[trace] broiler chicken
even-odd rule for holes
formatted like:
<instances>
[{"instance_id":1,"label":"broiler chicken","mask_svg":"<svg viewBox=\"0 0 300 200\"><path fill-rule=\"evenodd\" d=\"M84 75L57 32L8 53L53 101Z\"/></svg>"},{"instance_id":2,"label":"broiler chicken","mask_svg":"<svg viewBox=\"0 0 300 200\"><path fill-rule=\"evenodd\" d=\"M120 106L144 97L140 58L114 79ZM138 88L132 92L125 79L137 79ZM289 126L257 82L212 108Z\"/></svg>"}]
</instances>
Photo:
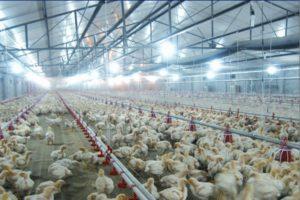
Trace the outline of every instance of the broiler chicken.
<instances>
[{"instance_id":1,"label":"broiler chicken","mask_svg":"<svg viewBox=\"0 0 300 200\"><path fill-rule=\"evenodd\" d=\"M104 171L101 169L99 169L98 176L98 177L95 182L95 186L96 188L98 193L112 194L110 193L112 193L114 189L114 185L112 179L104 175Z\"/></svg>"},{"instance_id":2,"label":"broiler chicken","mask_svg":"<svg viewBox=\"0 0 300 200\"><path fill-rule=\"evenodd\" d=\"M148 190L150 194L152 194L155 199L159 199L159 192L158 194L157 189L154 183L154 179L152 178L148 178L147 182L145 184L144 182L144 187Z\"/></svg>"},{"instance_id":3,"label":"broiler chicken","mask_svg":"<svg viewBox=\"0 0 300 200\"><path fill-rule=\"evenodd\" d=\"M200 182L198 181L194 178L190 178L188 181L188 182L191 186L190 188L194 196L198 199L204 200L209 199L214 196L214 184L207 182Z\"/></svg>"},{"instance_id":4,"label":"broiler chicken","mask_svg":"<svg viewBox=\"0 0 300 200\"><path fill-rule=\"evenodd\" d=\"M67 147L64 145L62 145L59 150L52 151L50 155L53 160L57 160L62 159L66 157L65 149L66 151Z\"/></svg>"},{"instance_id":5,"label":"broiler chicken","mask_svg":"<svg viewBox=\"0 0 300 200\"><path fill-rule=\"evenodd\" d=\"M160 200L186 200L187 198L187 192L186 181L185 179L181 179L178 186L176 187L174 187L168 188L159 192L160 198Z\"/></svg>"}]
</instances>

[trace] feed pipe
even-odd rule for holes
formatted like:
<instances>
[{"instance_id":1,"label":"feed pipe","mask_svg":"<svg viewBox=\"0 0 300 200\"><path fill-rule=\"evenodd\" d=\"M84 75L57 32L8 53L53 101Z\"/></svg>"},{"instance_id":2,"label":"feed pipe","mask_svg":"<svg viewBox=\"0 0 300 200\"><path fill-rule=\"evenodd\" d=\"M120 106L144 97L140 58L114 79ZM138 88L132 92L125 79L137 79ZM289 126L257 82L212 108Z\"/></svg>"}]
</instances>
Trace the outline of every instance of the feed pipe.
<instances>
[{"instance_id":1,"label":"feed pipe","mask_svg":"<svg viewBox=\"0 0 300 200\"><path fill-rule=\"evenodd\" d=\"M241 131L236 129L230 129L230 132L234 134L252 138L264 141L271 143L280 145L281 143L281 141L277 139L275 139L268 137L259 135L253 132L248 133L248 132ZM202 122L198 120L194 120L194 123L199 125L209 127L215 129L222 130L220 131L225 131L225 127L222 127L218 125L210 124ZM300 145L296 143L292 142L288 142L287 146L290 148L294 148L295 149L300 150ZM151 112L151 110L144 108L138 107L123 103L123 106L131 107L132 108L136 109L140 109L144 111ZM174 115L170 115L170 117L184 121L189 122L190 120L183 117ZM96 97L93 97L81 94L79 95L93 100L100 100L100 98ZM159 114L165 116L169 115L168 114L162 112L156 111L153 113ZM115 102L115 105L122 106L122 104ZM102 98L101 101L104 102L104 101Z\"/></svg>"},{"instance_id":2,"label":"feed pipe","mask_svg":"<svg viewBox=\"0 0 300 200\"><path fill-rule=\"evenodd\" d=\"M28 114L43 98L46 94L44 94L40 96L34 103L29 106L27 106L21 110L18 114L11 119L5 124L1 127L2 130L6 130L10 124L12 124L16 122L17 120L18 119L23 116Z\"/></svg>"},{"instance_id":3,"label":"feed pipe","mask_svg":"<svg viewBox=\"0 0 300 200\"><path fill-rule=\"evenodd\" d=\"M138 197L141 200L155 200L155 199L145 188L130 172L119 160L112 152L109 152L108 146L104 144L97 136L93 129L88 126L86 122L84 122L82 118L80 118L78 114L67 104L66 100L64 100L60 94L58 94L59 98L70 113L87 131L90 137L94 140L96 144L106 157L108 156L110 159L110 161L117 171L119 175L120 174L124 181L125 181Z\"/></svg>"}]
</instances>

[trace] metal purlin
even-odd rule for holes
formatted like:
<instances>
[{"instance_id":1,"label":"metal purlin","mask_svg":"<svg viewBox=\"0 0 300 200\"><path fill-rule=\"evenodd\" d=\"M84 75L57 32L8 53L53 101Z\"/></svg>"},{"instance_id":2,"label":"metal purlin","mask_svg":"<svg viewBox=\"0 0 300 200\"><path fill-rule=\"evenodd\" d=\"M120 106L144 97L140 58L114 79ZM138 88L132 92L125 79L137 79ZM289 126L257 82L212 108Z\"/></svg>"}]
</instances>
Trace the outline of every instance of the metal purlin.
<instances>
[{"instance_id":1,"label":"metal purlin","mask_svg":"<svg viewBox=\"0 0 300 200\"><path fill-rule=\"evenodd\" d=\"M259 135L253 132L248 133L246 132L235 129L230 129L230 132L234 134L252 138L280 145L281 143L281 141L277 139L275 139L268 137ZM209 127L215 129L222 130L220 131L225 131L225 127L223 127L216 125L205 123L198 120L194 120L194 123L199 125ZM131 107L131 108L145 110L143 111L151 112L151 110L144 108L134 106L127 104L115 102L114 105ZM295 149L300 150L300 145L293 142L288 142L287 146L290 148L294 148ZM190 119L187 119L183 117L174 115L171 115L169 116L175 119L178 119L183 121L190 122ZM104 99L101 99L97 97L93 97L88 95L78 94L81 96L94 100L100 100L104 103ZM165 116L166 116L169 114L157 111L153 113L156 113Z\"/></svg>"},{"instance_id":2,"label":"metal purlin","mask_svg":"<svg viewBox=\"0 0 300 200\"><path fill-rule=\"evenodd\" d=\"M92 139L94 140L96 144L99 148L101 152L103 152L104 156L110 158L110 162L120 175L123 179L134 192L140 200L155 200L155 199L145 188L130 172L119 160L113 153L109 151L108 146L101 141L101 139L97 138L97 136L93 130L93 129L88 126L86 122L85 123L81 117L76 113L62 97L59 93L58 95L59 97L62 102L67 109L76 121L80 123L84 128Z\"/></svg>"}]
</instances>

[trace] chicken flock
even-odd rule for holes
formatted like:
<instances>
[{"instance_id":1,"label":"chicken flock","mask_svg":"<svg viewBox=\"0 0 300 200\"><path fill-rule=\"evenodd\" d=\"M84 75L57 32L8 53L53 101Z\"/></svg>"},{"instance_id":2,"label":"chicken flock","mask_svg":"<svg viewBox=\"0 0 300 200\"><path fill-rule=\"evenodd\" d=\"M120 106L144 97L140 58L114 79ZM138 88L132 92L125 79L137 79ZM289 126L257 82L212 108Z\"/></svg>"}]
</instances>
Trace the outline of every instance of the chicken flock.
<instances>
[{"instance_id":1,"label":"chicken flock","mask_svg":"<svg viewBox=\"0 0 300 200\"><path fill-rule=\"evenodd\" d=\"M82 118L86 118L89 124L94 124L100 138L114 148L113 153L128 165L132 170L146 174L148 178L144 185L153 196L158 199L182 200L187 198L191 195L197 199L297 199L300 191L299 184L300 155L298 149L292 149L293 162L279 163L278 158L278 146L246 137L234 135L234 143L223 143L223 132L204 127L197 127L197 131L190 133L188 123L173 119L171 124L165 123L165 116L151 117L150 113L142 112L137 109L131 109L121 105L117 106L113 103L118 99L109 99L105 96L106 103L78 95L69 95L68 99L76 110L80 111ZM260 123L270 124L271 129L265 129L259 133L272 137L287 137L299 144L299 123L272 119L265 120L254 116L234 116L213 112L202 112L202 110L191 110L186 108L165 106L156 104L152 105L141 102L131 102L132 105L147 105L165 113L169 110L172 114L179 115L183 112L185 117L193 116L198 120L221 125L229 124L236 129L256 131L260 130ZM107 134L108 130L110 134L109 139ZM293 128L292 132L289 128Z\"/></svg>"},{"instance_id":2,"label":"chicken flock","mask_svg":"<svg viewBox=\"0 0 300 200\"><path fill-rule=\"evenodd\" d=\"M116 106L109 101L116 101L116 98L107 99L106 104L77 94L68 93L64 96L75 110L96 130L98 139L112 146L114 154L135 174L143 174L136 176L139 180L155 199L164 200L207 199L263 200L274 199L295 200L299 198L300 192L300 152L295 149L291 150L293 161L280 163L278 159L278 146L249 138L235 135L232 143L223 143L223 132L209 128L198 126L196 131L189 131L189 123L173 119L171 123L166 123L165 116L157 114L154 118L149 113L123 106ZM48 167L48 173L50 180L35 185L29 166L34 152L28 150L27 146L28 140L40 140L45 145L52 145L56 142L53 127L60 126L66 129L76 129L76 123L63 117L68 112L55 94L48 94L24 119L20 118L14 126L14 130L3 130L4 138L0 144L0 199L9 200L21 199L30 200L38 199L51 200L68 184L68 177L74 176L73 172L74 168L82 168L93 166L98 169L98 174L93 186L95 192L86 196L87 200L125 200L129 199L127 195L121 193L113 198L112 194L116 187L116 183L106 174L102 166L105 158L99 157L97 152L85 147L79 147L77 152L69 153L66 143L50 153L49 157L54 161ZM253 116L238 116L210 111L191 109L186 107L147 103L140 101L131 101L131 105L145 106L165 113L169 112L175 115L182 115L187 118L194 117L198 120L223 126L227 125L240 130L255 131L260 134L277 138L285 137L299 144L299 123L272 119L263 119ZM43 115L48 127L44 128L40 125L40 120Z\"/></svg>"},{"instance_id":3,"label":"chicken flock","mask_svg":"<svg viewBox=\"0 0 300 200\"><path fill-rule=\"evenodd\" d=\"M68 184L68 177L75 175L71 172L76 168L84 168L90 165L97 167L101 165L105 158L99 158L97 153L85 147L79 148L77 152L67 153L67 145L62 145L56 150L52 151L49 157L54 161L48 167L47 173L50 179L39 184L35 184L30 167L31 160L35 153L34 151L29 151L27 145L30 139L39 141L45 145L55 145L55 135L59 133L54 132L53 127L57 126L66 129L75 129L77 125L74 121L71 121L62 117L69 112L58 99L56 95L46 95L40 103L29 113L22 117L18 118L17 122L13 124L13 130L2 130L4 137L0 142L0 200L16 200L20 199L29 200L54 200L56 194L60 193L65 185ZM91 187L95 188L95 192L86 197L89 200L99 199L104 200L127 200L126 194L120 194L115 197L109 198L108 196L115 187L111 179L105 176L103 170L99 169L98 177L95 182ZM43 116L48 126L47 128L42 128L40 120ZM29 100L30 104L35 100ZM11 112L17 112L19 106L16 110ZM27 101L21 104L26 105Z\"/></svg>"}]
</instances>

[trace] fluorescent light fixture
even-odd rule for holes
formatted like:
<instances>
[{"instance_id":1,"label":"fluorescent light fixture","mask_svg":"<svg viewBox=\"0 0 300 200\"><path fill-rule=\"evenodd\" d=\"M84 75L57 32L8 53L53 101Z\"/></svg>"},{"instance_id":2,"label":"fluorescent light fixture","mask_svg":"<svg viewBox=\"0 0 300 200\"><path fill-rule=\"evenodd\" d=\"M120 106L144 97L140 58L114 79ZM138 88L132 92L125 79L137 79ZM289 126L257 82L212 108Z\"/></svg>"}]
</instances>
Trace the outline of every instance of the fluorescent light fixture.
<instances>
[{"instance_id":1,"label":"fluorescent light fixture","mask_svg":"<svg viewBox=\"0 0 300 200\"><path fill-rule=\"evenodd\" d=\"M209 63L210 67L211 70L214 71L218 71L222 68L222 64L220 60L214 60Z\"/></svg>"},{"instance_id":2,"label":"fluorescent light fixture","mask_svg":"<svg viewBox=\"0 0 300 200\"><path fill-rule=\"evenodd\" d=\"M160 52L163 57L163 58L168 59L172 58L175 54L176 53L176 49L174 45L170 42L166 41L161 44L160 45Z\"/></svg>"},{"instance_id":3,"label":"fluorescent light fixture","mask_svg":"<svg viewBox=\"0 0 300 200\"><path fill-rule=\"evenodd\" d=\"M207 72L206 76L208 79L212 79L216 77L216 73L214 71L211 71Z\"/></svg>"},{"instance_id":4,"label":"fluorescent light fixture","mask_svg":"<svg viewBox=\"0 0 300 200\"><path fill-rule=\"evenodd\" d=\"M5 29L6 28L4 24L1 22L0 23L0 30Z\"/></svg>"},{"instance_id":5,"label":"fluorescent light fixture","mask_svg":"<svg viewBox=\"0 0 300 200\"><path fill-rule=\"evenodd\" d=\"M131 79L136 82L139 82L141 79L140 73L136 73L132 75L131 74Z\"/></svg>"},{"instance_id":6,"label":"fluorescent light fixture","mask_svg":"<svg viewBox=\"0 0 300 200\"><path fill-rule=\"evenodd\" d=\"M266 70L267 73L271 75L273 75L277 73L279 71L277 67L273 66L269 66Z\"/></svg>"},{"instance_id":7,"label":"fluorescent light fixture","mask_svg":"<svg viewBox=\"0 0 300 200\"><path fill-rule=\"evenodd\" d=\"M167 76L168 75L168 71L166 69L162 69L159 71L159 75L162 76Z\"/></svg>"},{"instance_id":8,"label":"fluorescent light fixture","mask_svg":"<svg viewBox=\"0 0 300 200\"><path fill-rule=\"evenodd\" d=\"M255 12L252 5L250 3L250 26L253 27L255 26Z\"/></svg>"},{"instance_id":9,"label":"fluorescent light fixture","mask_svg":"<svg viewBox=\"0 0 300 200\"><path fill-rule=\"evenodd\" d=\"M12 72L12 73L17 74L21 74L19 73L23 72L23 68L20 64L16 63L15 62L12 66L12 70L11 68Z\"/></svg>"},{"instance_id":10,"label":"fluorescent light fixture","mask_svg":"<svg viewBox=\"0 0 300 200\"><path fill-rule=\"evenodd\" d=\"M46 89L50 89L51 85L49 80L46 78L42 76L38 76L38 75L32 72L29 72L25 74L25 78L29 81L33 82L38 85Z\"/></svg>"},{"instance_id":11,"label":"fluorescent light fixture","mask_svg":"<svg viewBox=\"0 0 300 200\"><path fill-rule=\"evenodd\" d=\"M130 71L133 70L134 66L133 68L133 65L130 65L128 68Z\"/></svg>"},{"instance_id":12,"label":"fluorescent light fixture","mask_svg":"<svg viewBox=\"0 0 300 200\"><path fill-rule=\"evenodd\" d=\"M155 62L157 63L161 63L162 62L162 58L163 57L159 56L157 57Z\"/></svg>"},{"instance_id":13,"label":"fluorescent light fixture","mask_svg":"<svg viewBox=\"0 0 300 200\"><path fill-rule=\"evenodd\" d=\"M177 74L173 74L171 77L173 81L178 81L180 78L181 77Z\"/></svg>"},{"instance_id":14,"label":"fluorescent light fixture","mask_svg":"<svg viewBox=\"0 0 300 200\"><path fill-rule=\"evenodd\" d=\"M121 72L121 68L119 64L117 62L113 62L109 64L109 70L112 74L116 74L120 72Z\"/></svg>"},{"instance_id":15,"label":"fluorescent light fixture","mask_svg":"<svg viewBox=\"0 0 300 200\"><path fill-rule=\"evenodd\" d=\"M150 75L145 77L146 79L147 80L152 83L154 83L160 78L157 76Z\"/></svg>"},{"instance_id":16,"label":"fluorescent light fixture","mask_svg":"<svg viewBox=\"0 0 300 200\"><path fill-rule=\"evenodd\" d=\"M281 27L280 28L277 32L276 30L276 33L277 37L285 37L286 36L285 33L285 29Z\"/></svg>"}]
</instances>

